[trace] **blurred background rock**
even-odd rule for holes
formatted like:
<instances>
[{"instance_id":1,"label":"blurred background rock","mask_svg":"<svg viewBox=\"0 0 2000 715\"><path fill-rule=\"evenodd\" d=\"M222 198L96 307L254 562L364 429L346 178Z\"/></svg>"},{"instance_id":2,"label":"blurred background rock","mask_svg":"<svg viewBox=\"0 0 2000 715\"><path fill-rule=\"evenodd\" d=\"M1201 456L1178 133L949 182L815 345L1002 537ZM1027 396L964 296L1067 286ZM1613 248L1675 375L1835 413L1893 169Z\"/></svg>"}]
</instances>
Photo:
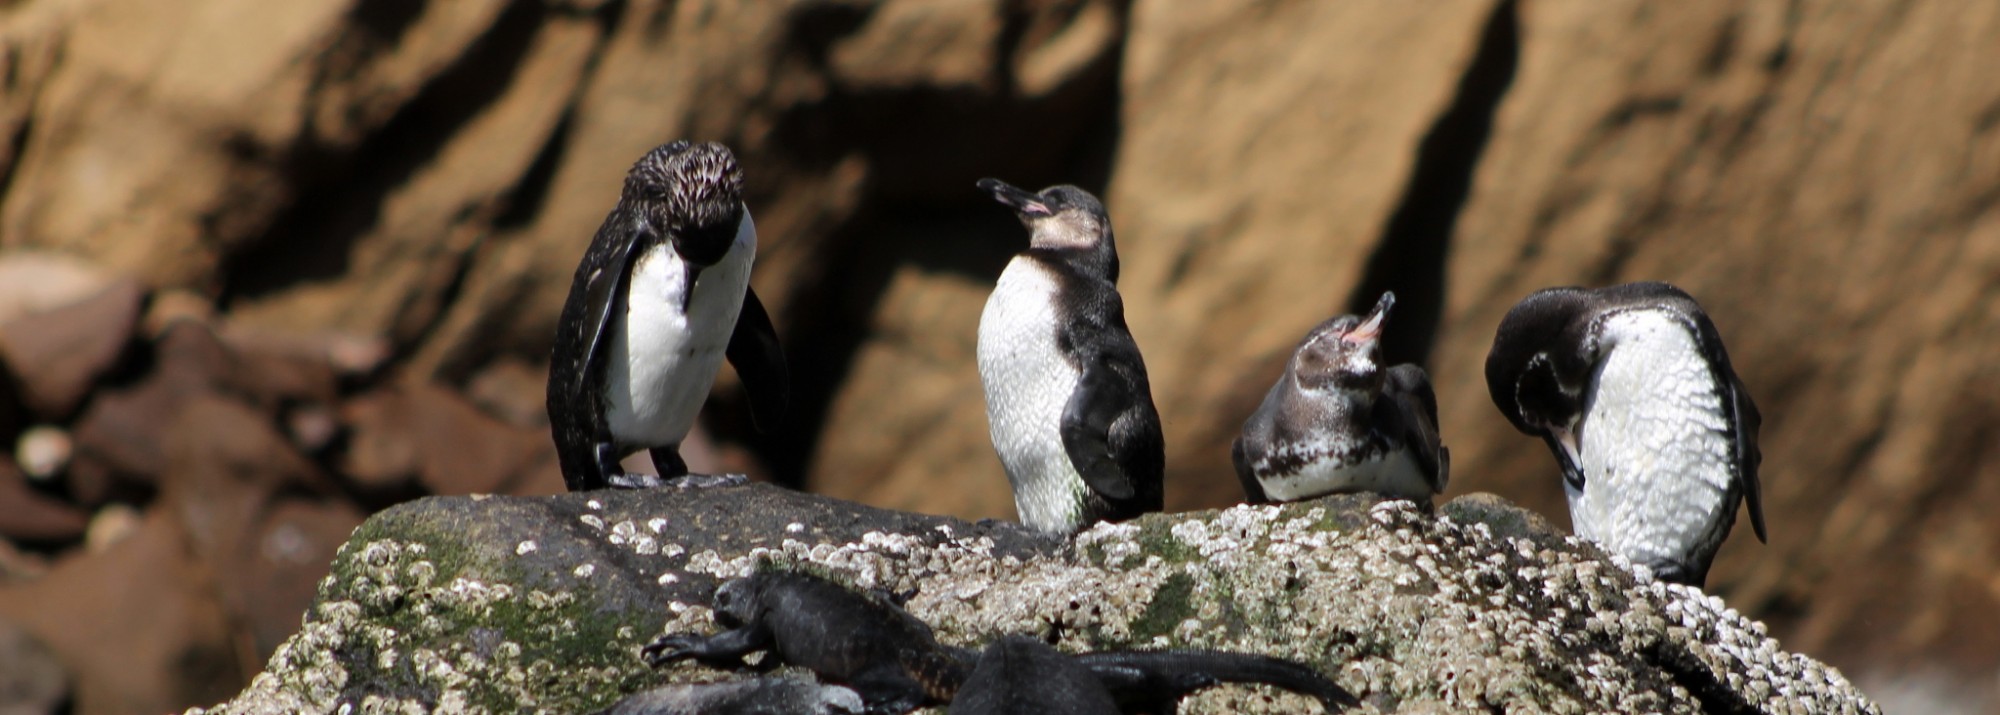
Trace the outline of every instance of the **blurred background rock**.
<instances>
[{"instance_id":1,"label":"blurred background rock","mask_svg":"<svg viewBox=\"0 0 2000 715\"><path fill-rule=\"evenodd\" d=\"M689 462L887 507L971 517L1012 517L1011 500L988 440L972 350L980 305L1025 232L971 185L985 175L1029 186L1075 182L1106 197L1120 238L1127 315L1150 368L1169 443L1169 509L1216 507L1239 500L1227 444L1309 326L1397 291L1389 357L1424 362L1436 378L1458 494L1491 490L1567 522L1552 459L1490 406L1480 367L1498 317L1536 287L1662 279L1682 285L1705 304L1765 416L1763 477L1772 543L1738 530L1711 575L1711 589L1770 626L1785 645L1835 663L1893 712L1993 712L2000 702L2000 329L2000 4L1969 2L1705 2L1478 0L1396 3L1055 0L545 0L0 0L0 567L0 711L152 712L214 702L234 692L292 630L335 548L368 512L423 494L548 493L561 489L540 405L550 334L575 264L636 156L674 137L726 141L744 162L763 243L754 283L779 322L795 372L791 421L774 435L751 434L742 397L725 369Z\"/></svg>"}]
</instances>

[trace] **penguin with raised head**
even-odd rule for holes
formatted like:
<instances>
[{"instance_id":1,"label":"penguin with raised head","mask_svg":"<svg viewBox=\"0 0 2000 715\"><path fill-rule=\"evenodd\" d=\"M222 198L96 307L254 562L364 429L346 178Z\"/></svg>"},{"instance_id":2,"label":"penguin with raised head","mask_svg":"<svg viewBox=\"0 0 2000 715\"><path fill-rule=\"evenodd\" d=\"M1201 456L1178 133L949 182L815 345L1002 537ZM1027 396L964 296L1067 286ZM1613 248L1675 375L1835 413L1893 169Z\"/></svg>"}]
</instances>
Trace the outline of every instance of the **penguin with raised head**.
<instances>
[{"instance_id":1,"label":"penguin with raised head","mask_svg":"<svg viewBox=\"0 0 2000 715\"><path fill-rule=\"evenodd\" d=\"M1299 500L1339 492L1371 491L1425 502L1447 487L1450 457L1438 434L1436 400L1426 372L1412 363L1383 368L1379 341L1396 298L1386 291L1367 316L1342 315L1317 325L1297 347L1279 379L1246 422L1232 449L1232 460L1250 502Z\"/></svg>"},{"instance_id":2,"label":"penguin with raised head","mask_svg":"<svg viewBox=\"0 0 2000 715\"><path fill-rule=\"evenodd\" d=\"M1116 289L1118 262L1109 216L1096 196L1067 184L1033 193L989 177L977 185L1012 210L1030 232L1029 248L1015 256L1004 270L981 315L976 356L986 399L991 439L1009 479L1022 523L1046 532L1072 533L1097 521L1126 519L1163 509L1163 439L1144 364L1124 320L1122 301Z\"/></svg>"},{"instance_id":3,"label":"penguin with raised head","mask_svg":"<svg viewBox=\"0 0 2000 715\"><path fill-rule=\"evenodd\" d=\"M1761 458L1756 439L1762 417L1731 365L1716 328L1692 297L1667 283L1642 282L1595 289L1569 287L1538 290L1511 309L1499 325L1484 371L1493 402L1522 433L1543 437L1561 467L1575 533L1650 569L1663 581L1703 586L1714 555L1734 524L1739 499L1745 501L1758 540L1766 539L1757 471Z\"/></svg>"},{"instance_id":4,"label":"penguin with raised head","mask_svg":"<svg viewBox=\"0 0 2000 715\"><path fill-rule=\"evenodd\" d=\"M768 314L748 285L758 236L742 197L743 175L731 151L719 144L678 141L655 148L631 166L619 200L598 230L575 273L555 336L546 402L563 478L571 491L741 482L741 475L691 476L677 449L692 427L724 357L735 366L750 397L753 421L762 429L772 429L783 414L788 390L786 365ZM641 448L649 451L658 475L625 473L618 461Z\"/></svg>"}]
</instances>

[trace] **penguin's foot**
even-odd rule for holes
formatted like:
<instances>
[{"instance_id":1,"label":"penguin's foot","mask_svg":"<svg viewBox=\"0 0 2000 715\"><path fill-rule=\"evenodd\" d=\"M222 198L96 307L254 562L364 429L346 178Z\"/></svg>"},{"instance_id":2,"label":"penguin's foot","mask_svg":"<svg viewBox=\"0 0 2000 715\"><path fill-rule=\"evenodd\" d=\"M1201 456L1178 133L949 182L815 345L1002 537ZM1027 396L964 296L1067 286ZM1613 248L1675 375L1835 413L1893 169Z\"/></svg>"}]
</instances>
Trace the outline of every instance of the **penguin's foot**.
<instances>
[{"instance_id":1,"label":"penguin's foot","mask_svg":"<svg viewBox=\"0 0 2000 715\"><path fill-rule=\"evenodd\" d=\"M631 490L660 488L668 485L670 481L655 474L643 473L628 473L621 472L606 475L606 487L612 489L626 489Z\"/></svg>"},{"instance_id":2,"label":"penguin's foot","mask_svg":"<svg viewBox=\"0 0 2000 715\"><path fill-rule=\"evenodd\" d=\"M748 476L744 474L722 474L718 475L686 474L674 477L663 477L657 474L639 473L620 473L607 476L606 484L609 489L652 489L661 488L694 489L718 487L738 486L748 483Z\"/></svg>"},{"instance_id":3,"label":"penguin's foot","mask_svg":"<svg viewBox=\"0 0 2000 715\"><path fill-rule=\"evenodd\" d=\"M739 486L749 483L749 477L745 474L719 474L715 475L693 474L687 474L665 480L665 485L683 489L691 489Z\"/></svg>"}]
</instances>

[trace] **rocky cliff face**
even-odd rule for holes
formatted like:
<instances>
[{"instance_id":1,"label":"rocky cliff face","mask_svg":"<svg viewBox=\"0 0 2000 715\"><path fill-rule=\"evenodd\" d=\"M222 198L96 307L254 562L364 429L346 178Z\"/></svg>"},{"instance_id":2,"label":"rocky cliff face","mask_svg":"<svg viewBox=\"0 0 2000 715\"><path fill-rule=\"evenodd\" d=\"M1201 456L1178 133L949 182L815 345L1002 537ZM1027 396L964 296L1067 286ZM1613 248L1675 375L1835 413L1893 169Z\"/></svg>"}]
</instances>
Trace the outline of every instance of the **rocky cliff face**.
<instances>
[{"instance_id":1,"label":"rocky cliff face","mask_svg":"<svg viewBox=\"0 0 2000 715\"><path fill-rule=\"evenodd\" d=\"M1500 314L1539 286L1667 279L1704 302L1763 412L1769 546L1740 535L1722 551L1712 589L1794 647L1925 708L1991 709L2000 617L2000 538L1984 509L2000 497L2000 101L2000 11L1979 3L1774 3L1676 8L1633 2L1248 3L1233 7L1144 0L794 2L16 0L0 8L0 264L0 424L0 615L30 628L70 669L79 711L163 710L231 691L289 631L334 543L367 512L419 494L558 490L538 409L545 352L570 271L631 161L656 143L682 137L729 142L744 160L764 245L756 278L797 367L794 420L776 435L754 436L727 373L705 420L718 444L691 459L881 506L968 517L1008 517L1012 505L987 440L971 346L980 303L1022 232L971 185L989 174L1023 185L1075 182L1107 198L1124 256L1123 296L1167 426L1171 510L1233 504L1226 446L1299 335L1316 322L1398 291L1390 353L1432 369L1460 477L1453 491L1493 490L1564 522L1552 461L1488 405L1479 366ZM146 636L115 668L99 653L133 632ZM57 626L106 614L101 632Z\"/></svg>"}]
</instances>

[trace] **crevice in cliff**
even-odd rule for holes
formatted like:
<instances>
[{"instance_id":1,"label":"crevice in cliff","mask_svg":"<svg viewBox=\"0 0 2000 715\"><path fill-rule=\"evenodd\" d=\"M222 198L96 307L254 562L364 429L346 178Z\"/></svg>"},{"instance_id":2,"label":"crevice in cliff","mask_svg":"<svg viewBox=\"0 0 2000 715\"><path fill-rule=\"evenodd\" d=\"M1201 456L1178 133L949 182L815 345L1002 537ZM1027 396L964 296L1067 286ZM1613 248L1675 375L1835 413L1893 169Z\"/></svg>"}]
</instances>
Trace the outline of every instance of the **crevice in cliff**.
<instances>
[{"instance_id":1,"label":"crevice in cliff","mask_svg":"<svg viewBox=\"0 0 2000 715\"><path fill-rule=\"evenodd\" d=\"M1347 312L1361 314L1370 309L1383 291L1395 290L1397 297L1393 325L1382 341L1385 360L1391 363L1425 362L1435 340L1445 304L1445 272L1450 240L1491 133L1495 114L1514 79L1519 61L1520 33L1517 0L1503 0L1495 5L1449 107L1442 113L1420 142L1411 176L1353 295L1349 296Z\"/></svg>"},{"instance_id":2,"label":"crevice in cliff","mask_svg":"<svg viewBox=\"0 0 2000 715\"><path fill-rule=\"evenodd\" d=\"M299 144L287 149L282 160L287 172L302 177L298 200L279 214L259 241L234 256L224 268L223 303L280 292L302 283L335 279L351 270L350 261L355 243L377 227L384 202L436 156L463 127L502 96L528 52L548 10L538 3L513 3L497 17L492 27L449 67L435 76L406 104L351 151L321 145L321 134L308 128ZM427 305L437 296L422 296Z\"/></svg>"},{"instance_id":3,"label":"crevice in cliff","mask_svg":"<svg viewBox=\"0 0 2000 715\"><path fill-rule=\"evenodd\" d=\"M1013 254L1026 246L1018 221L974 187L977 180L990 175L1032 189L1069 182L1103 195L1117 147L1124 34L1118 31L1100 54L1065 77L1060 85L1023 97L1012 68L1035 41L1034 31L1065 22L1065 17L1030 19L1026 8L1009 9L995 38L994 71L975 85L925 84L885 87L845 85L827 64L836 43L867 26L872 10L834 7L793 16L786 62L803 65L826 81L825 96L787 106L776 118L772 139L778 153L795 159L801 172L831 172L844 162L861 160L868 176L851 216L826 230L828 237L783 306L770 306L784 318L781 337L793 366L791 405L785 428L777 434L757 435L733 427L749 423L727 415L710 424L716 435L748 440L782 484L804 486L832 407L862 351L875 341L901 342L874 323L893 279L904 269L954 276L990 287ZM1121 29L1129 13L1126 3L1111 5ZM919 346L931 340L913 335L906 341Z\"/></svg>"}]
</instances>

